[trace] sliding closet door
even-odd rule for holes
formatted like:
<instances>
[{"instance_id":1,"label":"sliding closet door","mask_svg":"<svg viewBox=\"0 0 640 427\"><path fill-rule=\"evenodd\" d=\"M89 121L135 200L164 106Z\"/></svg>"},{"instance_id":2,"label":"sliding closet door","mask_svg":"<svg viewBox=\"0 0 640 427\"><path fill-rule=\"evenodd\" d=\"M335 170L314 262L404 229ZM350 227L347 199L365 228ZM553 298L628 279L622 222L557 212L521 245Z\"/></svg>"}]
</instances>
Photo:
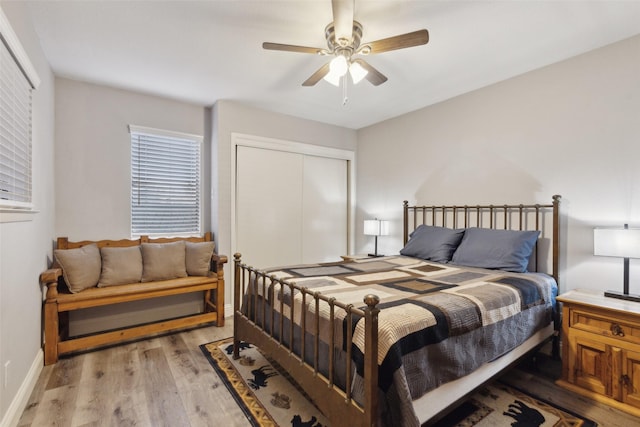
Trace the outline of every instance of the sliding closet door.
<instances>
[{"instance_id":1,"label":"sliding closet door","mask_svg":"<svg viewBox=\"0 0 640 427\"><path fill-rule=\"evenodd\" d=\"M347 254L348 230L348 165L346 160L312 156L304 156L303 215L302 242L302 262L307 263L326 261L335 261L340 255Z\"/></svg>"},{"instance_id":2,"label":"sliding closet door","mask_svg":"<svg viewBox=\"0 0 640 427\"><path fill-rule=\"evenodd\" d=\"M291 152L238 145L236 153L236 250L242 254L243 261L258 268L327 261L338 261L341 255L347 253L348 241L348 161L344 160Z\"/></svg>"},{"instance_id":3,"label":"sliding closet door","mask_svg":"<svg viewBox=\"0 0 640 427\"><path fill-rule=\"evenodd\" d=\"M291 260L299 263L302 250L302 242L300 238L302 226L302 206L300 202L302 191L303 157L298 154L251 147L238 146L236 169L236 247L245 261L258 268L285 265Z\"/></svg>"}]
</instances>

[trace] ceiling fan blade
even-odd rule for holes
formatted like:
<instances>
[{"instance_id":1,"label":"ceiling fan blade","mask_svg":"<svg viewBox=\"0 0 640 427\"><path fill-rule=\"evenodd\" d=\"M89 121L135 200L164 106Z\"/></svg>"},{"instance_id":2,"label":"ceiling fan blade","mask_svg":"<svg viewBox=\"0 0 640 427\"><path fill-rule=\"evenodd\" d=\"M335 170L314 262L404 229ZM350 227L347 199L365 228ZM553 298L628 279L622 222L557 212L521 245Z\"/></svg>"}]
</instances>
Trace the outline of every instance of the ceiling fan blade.
<instances>
[{"instance_id":1,"label":"ceiling fan blade","mask_svg":"<svg viewBox=\"0 0 640 427\"><path fill-rule=\"evenodd\" d=\"M303 81L302 86L312 86L316 84L317 83L329 73L330 69L330 63L327 63L324 65L313 74L304 82Z\"/></svg>"},{"instance_id":2,"label":"ceiling fan blade","mask_svg":"<svg viewBox=\"0 0 640 427\"><path fill-rule=\"evenodd\" d=\"M405 34L366 43L371 49L370 54L375 54L400 49L426 44L429 40L429 32L425 29L420 30Z\"/></svg>"},{"instance_id":3,"label":"ceiling fan blade","mask_svg":"<svg viewBox=\"0 0 640 427\"><path fill-rule=\"evenodd\" d=\"M333 20L336 41L343 39L347 40L347 44L350 43L352 36L353 21L354 15L354 0L332 0Z\"/></svg>"},{"instance_id":4,"label":"ceiling fan blade","mask_svg":"<svg viewBox=\"0 0 640 427\"><path fill-rule=\"evenodd\" d=\"M324 49L309 47L292 45L267 42L264 42L262 45L263 49L272 50L295 52L315 54L320 54Z\"/></svg>"},{"instance_id":5,"label":"ceiling fan blade","mask_svg":"<svg viewBox=\"0 0 640 427\"><path fill-rule=\"evenodd\" d=\"M367 80L375 86L377 86L387 81L387 77L385 76L367 62L360 58L353 60L353 62L357 63L369 72L367 74L365 77Z\"/></svg>"}]
</instances>

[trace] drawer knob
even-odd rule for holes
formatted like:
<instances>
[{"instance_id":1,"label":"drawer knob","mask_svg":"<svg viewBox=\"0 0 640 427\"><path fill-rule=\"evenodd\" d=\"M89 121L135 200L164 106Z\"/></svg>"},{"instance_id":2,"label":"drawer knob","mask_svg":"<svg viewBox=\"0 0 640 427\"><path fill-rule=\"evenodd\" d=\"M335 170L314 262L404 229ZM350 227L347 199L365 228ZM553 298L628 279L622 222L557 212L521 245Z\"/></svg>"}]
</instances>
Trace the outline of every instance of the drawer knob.
<instances>
[{"instance_id":1,"label":"drawer knob","mask_svg":"<svg viewBox=\"0 0 640 427\"><path fill-rule=\"evenodd\" d=\"M614 336L624 337L626 335L625 334L621 326L615 323L613 324L612 324L610 328L611 332Z\"/></svg>"},{"instance_id":2,"label":"drawer knob","mask_svg":"<svg viewBox=\"0 0 640 427\"><path fill-rule=\"evenodd\" d=\"M621 383L622 383L624 387L629 387L630 383L631 385L631 380L629 376L625 374L621 378Z\"/></svg>"}]
</instances>

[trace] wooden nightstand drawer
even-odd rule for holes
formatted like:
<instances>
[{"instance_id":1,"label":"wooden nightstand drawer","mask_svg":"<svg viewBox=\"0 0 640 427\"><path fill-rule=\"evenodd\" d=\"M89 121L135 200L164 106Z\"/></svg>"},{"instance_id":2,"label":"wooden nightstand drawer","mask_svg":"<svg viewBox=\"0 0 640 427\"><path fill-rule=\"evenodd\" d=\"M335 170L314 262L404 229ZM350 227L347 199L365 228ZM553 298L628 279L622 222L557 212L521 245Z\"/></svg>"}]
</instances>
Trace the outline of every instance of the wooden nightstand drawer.
<instances>
[{"instance_id":1,"label":"wooden nightstand drawer","mask_svg":"<svg viewBox=\"0 0 640 427\"><path fill-rule=\"evenodd\" d=\"M570 309L570 327L590 332L628 342L640 344L640 325L630 323L624 319L613 316L610 313L599 315L596 310L587 311L580 309Z\"/></svg>"}]
</instances>

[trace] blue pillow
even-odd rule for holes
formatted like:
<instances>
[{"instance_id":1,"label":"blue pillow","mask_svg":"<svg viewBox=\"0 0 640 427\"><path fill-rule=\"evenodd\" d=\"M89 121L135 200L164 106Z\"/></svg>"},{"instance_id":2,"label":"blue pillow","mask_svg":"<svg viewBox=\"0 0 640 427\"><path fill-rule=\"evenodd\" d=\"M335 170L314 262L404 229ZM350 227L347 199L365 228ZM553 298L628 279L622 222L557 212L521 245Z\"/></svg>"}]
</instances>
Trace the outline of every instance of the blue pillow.
<instances>
[{"instance_id":1,"label":"blue pillow","mask_svg":"<svg viewBox=\"0 0 640 427\"><path fill-rule=\"evenodd\" d=\"M477 228L467 228L462 241L453 255L451 262L454 264L491 269L498 269L513 272L526 273L530 257L540 232L534 231L501 230Z\"/></svg>"},{"instance_id":2,"label":"blue pillow","mask_svg":"<svg viewBox=\"0 0 640 427\"><path fill-rule=\"evenodd\" d=\"M453 229L442 227L421 225L413 231L409 240L404 248L400 250L400 254L441 263L446 263L450 261L453 254L463 237L464 229Z\"/></svg>"}]
</instances>

